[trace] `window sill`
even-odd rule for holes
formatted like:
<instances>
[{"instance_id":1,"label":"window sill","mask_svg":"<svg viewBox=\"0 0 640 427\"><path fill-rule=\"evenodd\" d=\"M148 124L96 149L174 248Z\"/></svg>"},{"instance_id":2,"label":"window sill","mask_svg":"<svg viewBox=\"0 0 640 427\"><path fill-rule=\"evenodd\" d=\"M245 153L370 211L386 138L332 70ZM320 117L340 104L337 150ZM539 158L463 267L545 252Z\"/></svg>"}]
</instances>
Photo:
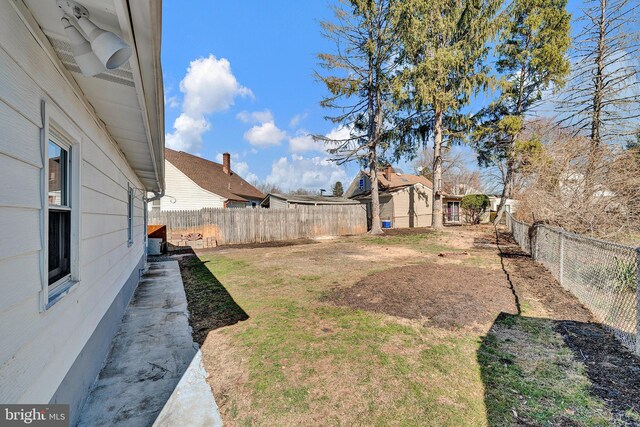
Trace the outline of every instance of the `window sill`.
<instances>
[{"instance_id":1,"label":"window sill","mask_svg":"<svg viewBox=\"0 0 640 427\"><path fill-rule=\"evenodd\" d=\"M49 310L50 308L58 302L65 296L75 289L79 283L78 281L73 281L70 276L66 276L68 277L62 279L57 283L53 289L50 289L48 297L48 301L44 308L45 311Z\"/></svg>"}]
</instances>

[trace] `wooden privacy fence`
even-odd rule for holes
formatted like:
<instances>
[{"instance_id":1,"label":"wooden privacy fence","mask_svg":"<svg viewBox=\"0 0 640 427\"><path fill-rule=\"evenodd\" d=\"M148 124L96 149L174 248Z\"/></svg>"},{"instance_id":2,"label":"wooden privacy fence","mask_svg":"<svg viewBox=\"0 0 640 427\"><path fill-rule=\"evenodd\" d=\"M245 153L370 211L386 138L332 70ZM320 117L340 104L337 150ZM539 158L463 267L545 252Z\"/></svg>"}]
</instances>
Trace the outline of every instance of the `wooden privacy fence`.
<instances>
[{"instance_id":1,"label":"wooden privacy fence","mask_svg":"<svg viewBox=\"0 0 640 427\"><path fill-rule=\"evenodd\" d=\"M366 211L364 205L349 205L333 206L298 206L294 208L276 209L254 208L216 209L210 208L188 211L153 211L149 213L148 224L166 225L168 242L174 246L189 246L197 248L213 247L224 244L258 243L324 236L337 236L366 233L367 229Z\"/></svg>"}]
</instances>

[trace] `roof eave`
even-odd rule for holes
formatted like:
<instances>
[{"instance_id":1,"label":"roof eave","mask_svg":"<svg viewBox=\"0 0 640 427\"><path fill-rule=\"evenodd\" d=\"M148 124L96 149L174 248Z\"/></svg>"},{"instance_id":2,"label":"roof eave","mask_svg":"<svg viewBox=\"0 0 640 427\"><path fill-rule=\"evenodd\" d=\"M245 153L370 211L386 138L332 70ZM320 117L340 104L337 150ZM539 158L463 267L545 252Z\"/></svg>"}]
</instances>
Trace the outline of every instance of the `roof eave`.
<instances>
[{"instance_id":1,"label":"roof eave","mask_svg":"<svg viewBox=\"0 0 640 427\"><path fill-rule=\"evenodd\" d=\"M155 175L155 188L146 188L150 191L159 192L165 188L164 177L164 92L160 54L161 50L162 18L161 0L138 1L128 0L116 0L115 3L119 10L119 19L122 26L129 26L133 47L133 53L129 61L133 72L136 90L140 105L144 112L145 127L147 131L147 140L153 171Z\"/></svg>"}]
</instances>

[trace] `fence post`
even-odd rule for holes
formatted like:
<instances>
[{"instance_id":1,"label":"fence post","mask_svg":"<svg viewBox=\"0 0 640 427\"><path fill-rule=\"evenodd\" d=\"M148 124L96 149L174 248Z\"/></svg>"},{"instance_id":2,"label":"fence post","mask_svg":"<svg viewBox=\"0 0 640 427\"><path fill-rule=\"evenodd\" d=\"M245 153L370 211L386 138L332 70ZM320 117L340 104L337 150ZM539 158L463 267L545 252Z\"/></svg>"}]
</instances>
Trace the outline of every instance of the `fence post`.
<instances>
[{"instance_id":1,"label":"fence post","mask_svg":"<svg viewBox=\"0 0 640 427\"><path fill-rule=\"evenodd\" d=\"M636 328L635 347L635 351L638 356L640 356L640 246L636 250L636 273L637 277L636 298Z\"/></svg>"},{"instance_id":2,"label":"fence post","mask_svg":"<svg viewBox=\"0 0 640 427\"><path fill-rule=\"evenodd\" d=\"M564 287L564 235L564 231L562 228L560 231L560 247L559 268L559 280L560 284Z\"/></svg>"},{"instance_id":3,"label":"fence post","mask_svg":"<svg viewBox=\"0 0 640 427\"><path fill-rule=\"evenodd\" d=\"M536 224L532 224L531 229L530 238L532 241L530 242L531 250L531 256L532 260L536 261L538 257L538 227L540 227Z\"/></svg>"}]
</instances>

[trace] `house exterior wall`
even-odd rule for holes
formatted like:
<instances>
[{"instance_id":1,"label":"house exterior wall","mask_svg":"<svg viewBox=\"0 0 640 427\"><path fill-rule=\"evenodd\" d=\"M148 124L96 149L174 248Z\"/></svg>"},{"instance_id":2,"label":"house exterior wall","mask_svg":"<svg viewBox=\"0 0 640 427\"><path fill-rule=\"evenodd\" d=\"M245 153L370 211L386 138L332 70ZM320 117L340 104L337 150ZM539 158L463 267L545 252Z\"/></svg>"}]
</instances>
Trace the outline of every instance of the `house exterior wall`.
<instances>
[{"instance_id":1,"label":"house exterior wall","mask_svg":"<svg viewBox=\"0 0 640 427\"><path fill-rule=\"evenodd\" d=\"M517 201L513 199L506 199L505 203L505 207L509 212L514 213L516 210ZM494 196L489 196L490 204L490 210L493 211L497 211L498 206L500 201L500 197Z\"/></svg>"},{"instance_id":2,"label":"house exterior wall","mask_svg":"<svg viewBox=\"0 0 640 427\"><path fill-rule=\"evenodd\" d=\"M119 323L122 313L118 306L127 304L138 278L138 270L144 263L144 215L141 183L99 120L78 99L83 97L63 77L9 2L0 4L0 173L0 292L0 403L48 403L56 400L61 384L67 381L65 401L76 411L102 364L116 327L98 328L104 319ZM42 100L46 100L47 108L63 128L73 136L72 156L77 155L79 170L71 170L79 179L78 198L72 203L78 214L78 247L71 250L77 257L79 283L70 292L47 310L42 310L41 292L47 285L43 280L41 263L47 248L43 203L43 154L41 150ZM129 185L136 188L133 215L133 243L128 245L127 201Z\"/></svg>"},{"instance_id":3,"label":"house exterior wall","mask_svg":"<svg viewBox=\"0 0 640 427\"><path fill-rule=\"evenodd\" d=\"M344 193L343 197L347 198L351 198L371 191L371 182L369 177L364 173L361 170L356 177L352 182L345 193ZM363 189L359 188L359 183L360 179L364 179L363 184L364 184Z\"/></svg>"},{"instance_id":4,"label":"house exterior wall","mask_svg":"<svg viewBox=\"0 0 640 427\"><path fill-rule=\"evenodd\" d=\"M380 204L380 216L381 220L392 220L392 227L395 227L394 206L394 201L392 197L388 196L382 196L379 198Z\"/></svg>"},{"instance_id":5,"label":"house exterior wall","mask_svg":"<svg viewBox=\"0 0 640 427\"><path fill-rule=\"evenodd\" d=\"M270 197L269 203L269 207L272 209L283 209L285 208L290 207L287 201L279 198L277 197Z\"/></svg>"},{"instance_id":6,"label":"house exterior wall","mask_svg":"<svg viewBox=\"0 0 640 427\"><path fill-rule=\"evenodd\" d=\"M160 209L165 211L182 210L199 210L203 208L224 208L226 199L202 188L189 178L176 167L168 161L165 161L165 182L166 188L165 195L160 202Z\"/></svg>"},{"instance_id":7,"label":"house exterior wall","mask_svg":"<svg viewBox=\"0 0 640 427\"><path fill-rule=\"evenodd\" d=\"M393 202L394 228L425 227L431 226L432 222L432 191L421 184L417 184L412 187L408 187L397 191L393 193ZM413 214L413 221L410 219Z\"/></svg>"},{"instance_id":8,"label":"house exterior wall","mask_svg":"<svg viewBox=\"0 0 640 427\"><path fill-rule=\"evenodd\" d=\"M254 207L251 200L250 200L246 202L238 201L228 201L226 207L229 208L250 208ZM259 201L257 202L253 202L257 204L254 206L259 206Z\"/></svg>"}]
</instances>

